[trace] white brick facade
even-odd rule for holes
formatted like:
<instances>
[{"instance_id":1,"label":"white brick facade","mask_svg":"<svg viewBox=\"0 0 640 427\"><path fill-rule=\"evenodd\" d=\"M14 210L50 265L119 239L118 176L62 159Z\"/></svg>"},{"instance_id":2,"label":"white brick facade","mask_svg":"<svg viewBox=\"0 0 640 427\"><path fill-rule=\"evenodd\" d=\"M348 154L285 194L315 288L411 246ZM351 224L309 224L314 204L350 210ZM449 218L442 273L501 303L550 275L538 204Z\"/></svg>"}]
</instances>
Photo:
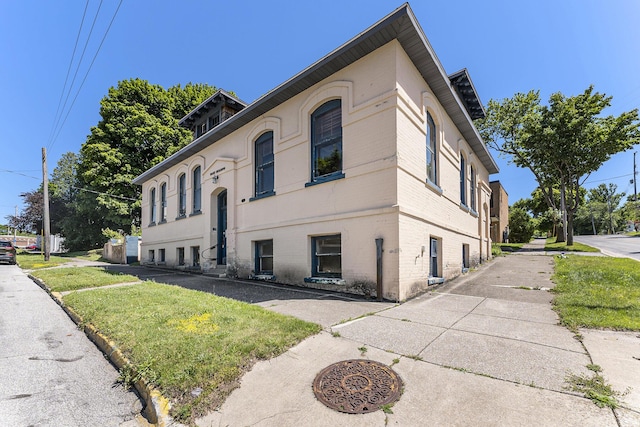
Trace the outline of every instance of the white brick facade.
<instances>
[{"instance_id":1,"label":"white brick facade","mask_svg":"<svg viewBox=\"0 0 640 427\"><path fill-rule=\"evenodd\" d=\"M278 282L304 285L304 279L313 276L313 236L340 235L342 279L335 287L347 290L362 283L376 287L376 238L383 238L382 272L383 297L393 300L404 300L426 289L429 276L430 238L437 238L439 243L439 277L447 279L460 275L463 268L463 245L467 245L471 265L491 256L488 231L489 171L453 121L398 40L394 39L282 102L187 158L169 162L160 171L137 178L143 193L143 233L142 258L148 260L150 251L154 251L155 261L178 267L178 248L184 248L185 266L193 265L192 247L198 247L199 267L206 271L224 263L216 257L218 238L218 194L227 193L226 262L241 278L250 275L256 264L256 241L273 240L273 274ZM311 186L311 115L320 106L332 99L341 99L342 129L342 178ZM266 131L273 131L274 196L255 198L255 140ZM433 117L437 130L438 186L426 182L426 123L427 111ZM150 224L150 194L154 187L158 204L162 183L167 185L167 222ZM466 160L466 189L477 193L475 211L460 204L460 158L461 154ZM193 169L201 166L202 213L191 213ZM187 214L178 220L178 178L183 172L186 176ZM471 190L470 166L476 173L476 188ZM158 261L159 249L164 249L166 260Z\"/></svg>"}]
</instances>

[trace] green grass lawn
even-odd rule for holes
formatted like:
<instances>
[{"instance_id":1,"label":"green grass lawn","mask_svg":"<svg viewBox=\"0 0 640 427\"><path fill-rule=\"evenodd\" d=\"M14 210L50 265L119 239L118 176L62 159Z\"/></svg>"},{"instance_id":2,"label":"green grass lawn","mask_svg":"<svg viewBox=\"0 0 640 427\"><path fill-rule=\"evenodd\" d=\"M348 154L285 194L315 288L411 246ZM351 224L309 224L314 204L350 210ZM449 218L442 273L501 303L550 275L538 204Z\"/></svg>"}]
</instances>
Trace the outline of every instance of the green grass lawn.
<instances>
[{"instance_id":1,"label":"green grass lawn","mask_svg":"<svg viewBox=\"0 0 640 427\"><path fill-rule=\"evenodd\" d=\"M90 261L97 261L102 259L102 249L93 250L69 252L61 254L62 257L69 258L77 258Z\"/></svg>"},{"instance_id":2,"label":"green grass lawn","mask_svg":"<svg viewBox=\"0 0 640 427\"><path fill-rule=\"evenodd\" d=\"M62 292L88 288L98 287L120 283L135 282L140 280L136 277L119 273L110 272L100 267L65 267L65 268L38 270L30 274L43 280L52 291Z\"/></svg>"},{"instance_id":3,"label":"green grass lawn","mask_svg":"<svg viewBox=\"0 0 640 427\"><path fill-rule=\"evenodd\" d=\"M500 256L504 254L504 253L515 252L519 250L523 247L524 243L492 243L492 256Z\"/></svg>"},{"instance_id":4,"label":"green grass lawn","mask_svg":"<svg viewBox=\"0 0 640 427\"><path fill-rule=\"evenodd\" d=\"M556 237L550 237L552 238L547 238L545 246L545 251L571 252L573 251L580 252L600 252L600 250L587 245L582 244L574 241L573 245L569 246L564 242L556 243Z\"/></svg>"},{"instance_id":5,"label":"green grass lawn","mask_svg":"<svg viewBox=\"0 0 640 427\"><path fill-rule=\"evenodd\" d=\"M560 316L562 323L573 329L580 327L640 331L640 261L624 258L570 256L566 258L555 258L555 272L552 279L556 284L554 306Z\"/></svg>"},{"instance_id":6,"label":"green grass lawn","mask_svg":"<svg viewBox=\"0 0 640 427\"><path fill-rule=\"evenodd\" d=\"M220 405L226 397L238 384L239 377L259 359L267 359L282 353L305 338L321 331L321 326L265 310L260 307L210 294L152 282L146 282L133 286L71 293L64 297L64 302L80 315L84 322L91 324L116 343L141 374L172 401L172 416L183 422L188 422Z\"/></svg>"},{"instance_id":7,"label":"green grass lawn","mask_svg":"<svg viewBox=\"0 0 640 427\"><path fill-rule=\"evenodd\" d=\"M23 269L32 270L53 267L61 265L70 262L70 258L78 258L90 261L96 261L101 260L101 256L102 250L92 250L88 251L84 251L70 252L57 255L51 255L49 261L44 261L44 254L39 252L35 252L19 251L17 255L17 259L19 266Z\"/></svg>"},{"instance_id":8,"label":"green grass lawn","mask_svg":"<svg viewBox=\"0 0 640 427\"><path fill-rule=\"evenodd\" d=\"M30 270L46 268L53 267L69 262L70 259L55 255L50 256L50 260L45 262L43 254L37 253L19 252L17 255L17 261L20 268Z\"/></svg>"}]
</instances>

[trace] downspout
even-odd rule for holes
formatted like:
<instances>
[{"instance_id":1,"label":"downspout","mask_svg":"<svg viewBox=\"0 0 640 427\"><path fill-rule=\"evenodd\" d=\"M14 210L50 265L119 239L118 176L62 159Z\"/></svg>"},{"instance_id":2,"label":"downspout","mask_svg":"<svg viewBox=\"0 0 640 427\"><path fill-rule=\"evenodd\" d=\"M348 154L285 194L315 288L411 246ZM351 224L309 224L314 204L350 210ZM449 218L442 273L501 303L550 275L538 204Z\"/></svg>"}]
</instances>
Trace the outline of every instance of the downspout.
<instances>
[{"instance_id":1,"label":"downspout","mask_svg":"<svg viewBox=\"0 0 640 427\"><path fill-rule=\"evenodd\" d=\"M376 295L378 301L382 301L383 297L383 269L382 264L383 242L383 238L375 238L376 246L376 265L377 269L376 280Z\"/></svg>"}]
</instances>

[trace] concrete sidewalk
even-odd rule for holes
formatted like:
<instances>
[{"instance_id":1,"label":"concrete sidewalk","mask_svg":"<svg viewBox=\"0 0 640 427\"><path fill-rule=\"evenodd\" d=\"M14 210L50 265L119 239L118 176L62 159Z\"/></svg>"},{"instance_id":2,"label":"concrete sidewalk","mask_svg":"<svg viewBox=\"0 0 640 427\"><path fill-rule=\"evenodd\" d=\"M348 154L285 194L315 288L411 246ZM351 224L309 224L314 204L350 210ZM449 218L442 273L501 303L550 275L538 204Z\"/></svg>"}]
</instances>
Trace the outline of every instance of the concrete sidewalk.
<instances>
[{"instance_id":1,"label":"concrete sidewalk","mask_svg":"<svg viewBox=\"0 0 640 427\"><path fill-rule=\"evenodd\" d=\"M593 361L604 368L603 376L622 392L627 386L620 383L621 373L608 377L610 373L635 371L625 379L640 389L640 383L634 376L640 362L629 356L618 362L611 355L626 346L625 354L640 353L640 339L618 335L599 337L586 334L586 348L566 328L559 326L557 316L551 308L551 276L553 261L551 257L524 254L499 258L466 275L405 304L362 302L356 303L302 299L263 301L260 306L322 324L326 330L272 360L260 362L242 378L241 387L232 393L222 407L197 421L198 426L317 426L338 425L361 426L420 426L427 425L468 426L636 426L640 425L640 403L634 390L624 398L624 407L614 410L599 407L579 394L568 391L565 379L568 374L591 375L585 367ZM388 415L381 411L357 415L341 413L328 408L314 397L312 383L318 372L334 362L360 358L375 360L393 367L405 383L403 393ZM607 344L608 354L595 342Z\"/></svg>"}]
</instances>

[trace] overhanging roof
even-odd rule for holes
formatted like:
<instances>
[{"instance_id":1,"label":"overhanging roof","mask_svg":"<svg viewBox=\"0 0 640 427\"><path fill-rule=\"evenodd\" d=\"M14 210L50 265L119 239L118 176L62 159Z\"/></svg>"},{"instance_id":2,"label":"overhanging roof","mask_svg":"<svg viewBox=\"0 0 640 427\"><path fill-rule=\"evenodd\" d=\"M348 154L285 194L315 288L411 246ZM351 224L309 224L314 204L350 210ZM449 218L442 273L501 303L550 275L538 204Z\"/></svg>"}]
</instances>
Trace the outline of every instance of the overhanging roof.
<instances>
[{"instance_id":1,"label":"overhanging roof","mask_svg":"<svg viewBox=\"0 0 640 427\"><path fill-rule=\"evenodd\" d=\"M188 125L216 106L219 102L237 103L244 109L247 105L247 104L228 92L220 89L196 107L179 121L180 125Z\"/></svg>"},{"instance_id":2,"label":"overhanging roof","mask_svg":"<svg viewBox=\"0 0 640 427\"><path fill-rule=\"evenodd\" d=\"M410 7L405 3L386 17L352 39L258 99L239 112L216 127L214 131L209 132L192 142L171 156L134 179L133 183L139 185L156 175L180 163L303 91L395 39L399 42L450 117L489 173L493 174L498 172L498 167L473 124L472 119L434 52Z\"/></svg>"},{"instance_id":3,"label":"overhanging roof","mask_svg":"<svg viewBox=\"0 0 640 427\"><path fill-rule=\"evenodd\" d=\"M449 75L449 79L470 116L474 120L484 118L486 114L484 109L466 68L453 74Z\"/></svg>"}]
</instances>

